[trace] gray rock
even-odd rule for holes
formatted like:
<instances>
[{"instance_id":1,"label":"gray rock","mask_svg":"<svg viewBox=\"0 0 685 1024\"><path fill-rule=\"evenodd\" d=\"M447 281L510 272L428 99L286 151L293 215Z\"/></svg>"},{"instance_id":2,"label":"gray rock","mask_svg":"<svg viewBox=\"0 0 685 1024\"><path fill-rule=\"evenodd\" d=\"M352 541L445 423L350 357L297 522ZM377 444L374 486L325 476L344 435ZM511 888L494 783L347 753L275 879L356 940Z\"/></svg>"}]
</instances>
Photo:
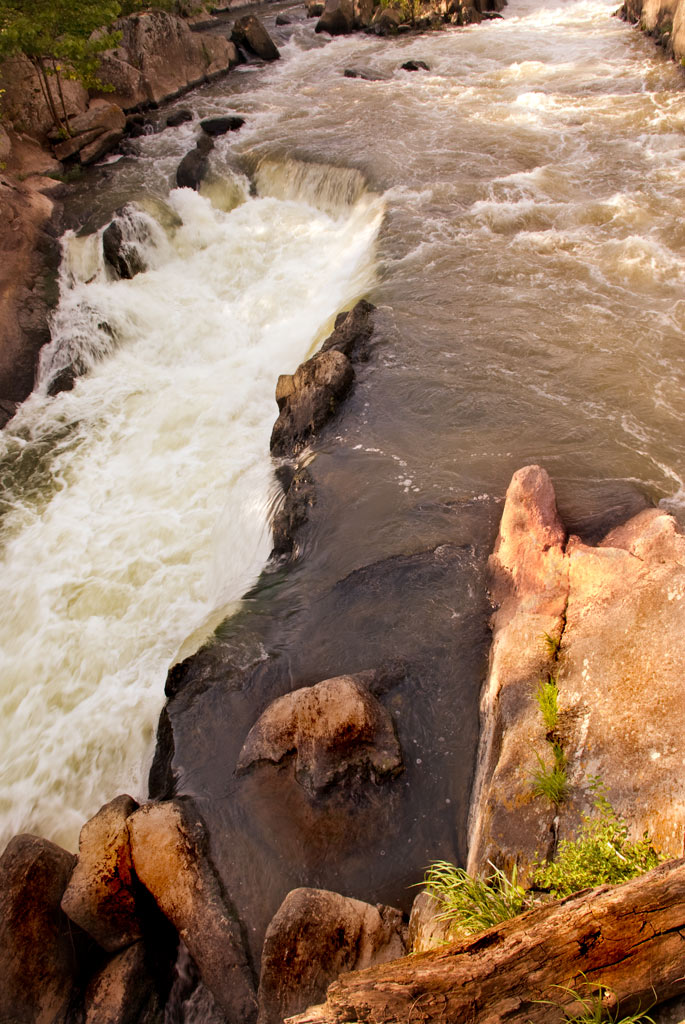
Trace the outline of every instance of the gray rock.
<instances>
[{"instance_id":1,"label":"gray rock","mask_svg":"<svg viewBox=\"0 0 685 1024\"><path fill-rule=\"evenodd\" d=\"M262 956L259 992L259 1024L281 1024L283 1019L323 1000L328 985L343 973L389 962L406 954L406 931L401 912L390 907L372 905L325 890L298 888L288 894L267 929Z\"/></svg>"},{"instance_id":2,"label":"gray rock","mask_svg":"<svg viewBox=\"0 0 685 1024\"><path fill-rule=\"evenodd\" d=\"M391 716L357 676L340 676L297 690L274 701L264 712L250 731L238 758L236 773L243 773L260 762L278 763L295 752L295 776L302 787L313 797L337 783L372 778L377 781L396 776L404 767Z\"/></svg>"}]
</instances>

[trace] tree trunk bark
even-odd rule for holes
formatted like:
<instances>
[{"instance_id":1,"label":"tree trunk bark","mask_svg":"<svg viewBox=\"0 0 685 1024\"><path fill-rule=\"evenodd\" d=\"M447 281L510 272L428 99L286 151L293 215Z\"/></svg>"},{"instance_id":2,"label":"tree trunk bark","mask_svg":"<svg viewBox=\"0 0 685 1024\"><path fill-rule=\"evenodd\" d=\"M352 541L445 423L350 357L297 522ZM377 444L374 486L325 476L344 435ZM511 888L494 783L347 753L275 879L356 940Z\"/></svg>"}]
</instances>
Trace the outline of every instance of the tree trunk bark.
<instances>
[{"instance_id":1,"label":"tree trunk bark","mask_svg":"<svg viewBox=\"0 0 685 1024\"><path fill-rule=\"evenodd\" d=\"M327 989L327 1002L289 1019L289 1024L502 1024L560 1024L567 1015L583 1011L572 989L588 1000L600 985L609 990L603 1002L608 1011L618 1002L622 1013L645 1012L655 1004L685 992L685 859L669 862L624 885L584 891L558 902L550 903L460 942L370 969L343 975Z\"/></svg>"}]
</instances>

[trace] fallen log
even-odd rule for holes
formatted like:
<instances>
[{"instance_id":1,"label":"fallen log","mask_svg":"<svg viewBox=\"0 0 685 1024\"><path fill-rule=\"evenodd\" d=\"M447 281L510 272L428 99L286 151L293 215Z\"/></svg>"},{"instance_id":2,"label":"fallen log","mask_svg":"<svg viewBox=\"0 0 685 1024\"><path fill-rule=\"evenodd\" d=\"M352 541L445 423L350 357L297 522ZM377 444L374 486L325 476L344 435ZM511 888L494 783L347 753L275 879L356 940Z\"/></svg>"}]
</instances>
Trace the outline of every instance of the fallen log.
<instances>
[{"instance_id":1,"label":"fallen log","mask_svg":"<svg viewBox=\"0 0 685 1024\"><path fill-rule=\"evenodd\" d=\"M618 1002L622 1013L645 1012L650 1007L685 991L685 859L671 861L626 884L589 890L537 908L468 939L367 970L345 974L327 988L327 1002L291 1018L285 1024L506 1024L559 1024L566 1015L584 1010L571 988L587 998L599 984L611 991L604 1003Z\"/></svg>"}]
</instances>

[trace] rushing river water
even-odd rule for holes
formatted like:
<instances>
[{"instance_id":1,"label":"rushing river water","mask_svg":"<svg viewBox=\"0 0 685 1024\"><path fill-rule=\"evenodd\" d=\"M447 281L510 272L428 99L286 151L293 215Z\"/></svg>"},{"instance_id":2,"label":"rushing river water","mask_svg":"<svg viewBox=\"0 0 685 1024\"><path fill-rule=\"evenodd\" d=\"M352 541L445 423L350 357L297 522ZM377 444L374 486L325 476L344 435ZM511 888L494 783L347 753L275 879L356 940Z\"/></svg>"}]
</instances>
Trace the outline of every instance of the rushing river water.
<instances>
[{"instance_id":1,"label":"rushing river water","mask_svg":"<svg viewBox=\"0 0 685 1024\"><path fill-rule=\"evenodd\" d=\"M434 656L423 683L391 699L408 763L403 828L421 834L413 850L395 845L394 874L355 861L345 884L358 895L393 897L431 856L459 853L476 741L476 701L484 663L484 566L502 494L514 469L534 460L551 471L567 523L588 537L649 501L680 511L684 501L685 447L681 427L685 390L684 94L682 73L635 31L611 16L616 0L513 0L501 21L396 40L316 37L300 8L278 36L284 59L271 67L246 67L178 102L200 117L237 110L247 118L242 131L218 141L205 194L170 190L174 169L197 135L197 122L142 139L139 156L96 170L72 201L53 351L46 356L43 385L8 427L1 442L3 494L2 571L6 600L0 623L1 835L32 829L73 847L82 820L122 789L142 797L168 666L207 635L256 579L269 554L268 514L276 490L267 453L276 376L293 369L330 328L334 314L362 294L393 310L394 324L316 461L323 496L302 559L257 604L278 607L283 621L362 567L449 543L456 545L447 589L418 564L391 562L378 579L406 583L405 607L384 590L337 632L337 604L319 612L330 634L315 653L292 652L279 690L372 663L379 629L401 653L407 634L433 627ZM149 270L130 281L111 282L102 266L97 232L118 207L136 200ZM214 785L229 802L235 785L218 779L213 730L231 732L210 701L208 733L193 741L207 753L190 762L176 744L182 789L202 800ZM44 385L67 348L93 367L71 392L48 399ZM266 688L231 713L242 732L225 737L227 765L268 696ZM342 77L346 66L373 67L388 78L374 82ZM408 58L426 59L431 71L412 74L399 69ZM277 877L266 903L276 903L284 878ZM317 881L335 882L338 865Z\"/></svg>"}]
</instances>

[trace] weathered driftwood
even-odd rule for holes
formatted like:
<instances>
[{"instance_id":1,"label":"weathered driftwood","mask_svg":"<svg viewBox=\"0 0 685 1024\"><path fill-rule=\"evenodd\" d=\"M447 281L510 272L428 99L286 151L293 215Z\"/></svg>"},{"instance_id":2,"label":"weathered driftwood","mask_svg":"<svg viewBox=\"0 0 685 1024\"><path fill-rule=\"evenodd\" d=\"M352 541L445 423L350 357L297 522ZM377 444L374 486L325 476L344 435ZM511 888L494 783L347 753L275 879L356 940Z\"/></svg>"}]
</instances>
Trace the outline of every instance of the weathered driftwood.
<instances>
[{"instance_id":1,"label":"weathered driftwood","mask_svg":"<svg viewBox=\"0 0 685 1024\"><path fill-rule=\"evenodd\" d=\"M591 987L600 983L613 991L623 1012L633 1012L685 992L685 859L669 862L625 885L589 890L536 909L469 939L363 971L343 975L327 989L327 1003L289 1019L289 1024L348 1024L355 1021L379 1024L560 1024L566 1011L578 1012L581 1008L564 986L580 989L587 998Z\"/></svg>"}]
</instances>

